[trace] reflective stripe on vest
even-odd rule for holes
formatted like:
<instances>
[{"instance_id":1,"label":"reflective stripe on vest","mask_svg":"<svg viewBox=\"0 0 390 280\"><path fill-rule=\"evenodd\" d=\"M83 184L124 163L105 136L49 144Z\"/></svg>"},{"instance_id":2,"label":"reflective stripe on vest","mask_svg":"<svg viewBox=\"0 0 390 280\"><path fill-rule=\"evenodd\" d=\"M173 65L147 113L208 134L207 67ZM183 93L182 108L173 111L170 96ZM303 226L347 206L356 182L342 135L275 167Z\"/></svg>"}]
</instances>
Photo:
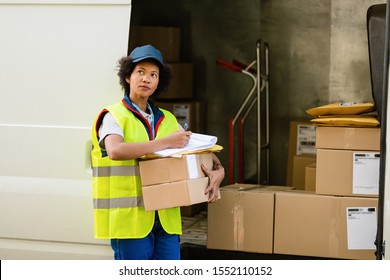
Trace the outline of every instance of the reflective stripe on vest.
<instances>
[{"instance_id":1,"label":"reflective stripe on vest","mask_svg":"<svg viewBox=\"0 0 390 280\"><path fill-rule=\"evenodd\" d=\"M144 206L143 198L141 197L125 197L123 198L110 198L102 199L104 198L99 199L95 199L93 200L95 209L102 209L123 208L128 208L135 207Z\"/></svg>"},{"instance_id":2,"label":"reflective stripe on vest","mask_svg":"<svg viewBox=\"0 0 390 280\"><path fill-rule=\"evenodd\" d=\"M153 228L155 211L150 211L146 212L144 209L140 176L139 171L138 160L110 160L107 156L103 156L99 146L98 139L96 132L99 121L99 116L95 121L92 131L92 138L93 144L92 157L93 175L92 179L93 187L94 217L94 233L96 238L141 238L146 236ZM103 110L111 113L123 130L124 134L124 142L144 142L149 141L148 135L142 123L121 102L110 106ZM181 225L180 208L177 207L158 211L161 224L167 233L176 234L181 234ZM170 134L178 129L178 125L175 117L169 112L162 110L165 117L158 128L156 138L160 138Z\"/></svg>"},{"instance_id":3,"label":"reflective stripe on vest","mask_svg":"<svg viewBox=\"0 0 390 280\"><path fill-rule=\"evenodd\" d=\"M98 167L94 166L92 170L93 172L93 177L97 177L118 176L138 176L140 175L139 168L138 166L102 166Z\"/></svg>"}]
</instances>

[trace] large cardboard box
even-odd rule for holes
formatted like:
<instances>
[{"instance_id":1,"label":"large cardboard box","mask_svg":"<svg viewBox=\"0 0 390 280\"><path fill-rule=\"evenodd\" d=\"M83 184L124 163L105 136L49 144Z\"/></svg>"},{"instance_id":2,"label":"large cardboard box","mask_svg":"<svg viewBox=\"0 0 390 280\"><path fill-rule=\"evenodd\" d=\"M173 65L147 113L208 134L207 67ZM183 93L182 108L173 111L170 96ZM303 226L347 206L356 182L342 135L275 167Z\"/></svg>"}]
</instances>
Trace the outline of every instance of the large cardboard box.
<instances>
[{"instance_id":1,"label":"large cardboard box","mask_svg":"<svg viewBox=\"0 0 390 280\"><path fill-rule=\"evenodd\" d=\"M189 130L199 133L205 133L206 117L206 107L204 101L193 101L195 100L187 101L161 101L161 100L154 103L159 107L165 109L173 113L177 119L180 124L184 127L185 122L189 125Z\"/></svg>"},{"instance_id":2,"label":"large cardboard box","mask_svg":"<svg viewBox=\"0 0 390 280\"><path fill-rule=\"evenodd\" d=\"M206 202L208 199L208 194L203 194L208 185L209 179L208 177L203 177L201 178L193 179L153 185L143 186L142 189L143 193L144 205L146 211L156 210L168 208L186 206Z\"/></svg>"},{"instance_id":3,"label":"large cardboard box","mask_svg":"<svg viewBox=\"0 0 390 280\"><path fill-rule=\"evenodd\" d=\"M274 192L292 188L279 186L262 187L258 185L242 184L235 184L226 186L220 188L221 196L221 200L208 205L208 219L207 248L215 249L263 253L272 253L273 241L274 199Z\"/></svg>"},{"instance_id":4,"label":"large cardboard box","mask_svg":"<svg viewBox=\"0 0 390 280\"><path fill-rule=\"evenodd\" d=\"M201 165L204 164L208 169L212 169L213 164L211 153L196 153L192 154L184 155L180 158L172 157L158 158L139 161L139 166L142 186L146 186L164 183L200 178L206 176L201 169Z\"/></svg>"},{"instance_id":5,"label":"large cardboard box","mask_svg":"<svg viewBox=\"0 0 390 280\"><path fill-rule=\"evenodd\" d=\"M148 26L133 26L130 28L129 51L132 51L135 47L147 44L151 44L155 47L160 50L163 56L165 62L180 62L181 31L179 27Z\"/></svg>"},{"instance_id":6,"label":"large cardboard box","mask_svg":"<svg viewBox=\"0 0 390 280\"><path fill-rule=\"evenodd\" d=\"M294 156L315 156L316 152L315 145L316 147L316 126L308 121L290 121L289 133L288 156L286 186L293 186L294 160Z\"/></svg>"},{"instance_id":7,"label":"large cardboard box","mask_svg":"<svg viewBox=\"0 0 390 280\"><path fill-rule=\"evenodd\" d=\"M379 151L363 151L343 150L317 149L316 176L316 194L331 195L354 196L377 197L379 192L379 171L380 155Z\"/></svg>"},{"instance_id":8,"label":"large cardboard box","mask_svg":"<svg viewBox=\"0 0 390 280\"><path fill-rule=\"evenodd\" d=\"M296 155L295 157L294 155L293 168L293 173L292 182L291 186L295 188L296 189L304 190L305 189L306 169L307 166L316 162L316 158L315 155Z\"/></svg>"},{"instance_id":9,"label":"large cardboard box","mask_svg":"<svg viewBox=\"0 0 390 280\"><path fill-rule=\"evenodd\" d=\"M341 259L352 259L371 260L375 259L375 244L377 221L377 207L378 199L372 198L324 196L301 192L277 192L275 195L275 221L274 244L274 254L281 254L307 256Z\"/></svg>"},{"instance_id":10,"label":"large cardboard box","mask_svg":"<svg viewBox=\"0 0 390 280\"><path fill-rule=\"evenodd\" d=\"M168 89L159 93L156 98L160 100L183 99L193 99L193 63L169 63L172 73L172 78L169 85Z\"/></svg>"},{"instance_id":11,"label":"large cardboard box","mask_svg":"<svg viewBox=\"0 0 390 280\"><path fill-rule=\"evenodd\" d=\"M369 150L376 151L380 150L380 128L368 128L346 127L323 127L319 126L316 130L316 149L336 149L359 150Z\"/></svg>"}]
</instances>

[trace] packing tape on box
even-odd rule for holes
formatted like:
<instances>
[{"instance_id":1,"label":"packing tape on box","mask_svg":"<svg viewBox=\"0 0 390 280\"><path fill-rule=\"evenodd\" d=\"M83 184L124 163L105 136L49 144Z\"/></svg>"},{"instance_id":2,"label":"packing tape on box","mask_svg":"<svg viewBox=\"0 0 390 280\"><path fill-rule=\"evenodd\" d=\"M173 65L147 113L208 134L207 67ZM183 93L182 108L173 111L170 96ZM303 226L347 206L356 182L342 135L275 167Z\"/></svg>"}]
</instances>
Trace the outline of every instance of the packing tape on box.
<instances>
[{"instance_id":1,"label":"packing tape on box","mask_svg":"<svg viewBox=\"0 0 390 280\"><path fill-rule=\"evenodd\" d=\"M244 236L245 231L244 228L244 210L242 206L241 205L241 194L239 193L238 192L239 198L233 208L233 233L234 243L237 250L243 250L245 237Z\"/></svg>"},{"instance_id":2,"label":"packing tape on box","mask_svg":"<svg viewBox=\"0 0 390 280\"><path fill-rule=\"evenodd\" d=\"M330 256L335 256L339 255L340 245L342 243L341 238L341 236L339 236L339 232L338 228L341 222L339 212L340 214L340 203L337 201L333 201L331 207L331 217L334 217L334 219L331 219L329 223L329 237L328 252Z\"/></svg>"},{"instance_id":3,"label":"packing tape on box","mask_svg":"<svg viewBox=\"0 0 390 280\"><path fill-rule=\"evenodd\" d=\"M186 160L187 158L186 164L187 162L187 168L190 180L191 179L202 177L199 171L198 162L196 156L197 155L192 154L187 156Z\"/></svg>"}]
</instances>

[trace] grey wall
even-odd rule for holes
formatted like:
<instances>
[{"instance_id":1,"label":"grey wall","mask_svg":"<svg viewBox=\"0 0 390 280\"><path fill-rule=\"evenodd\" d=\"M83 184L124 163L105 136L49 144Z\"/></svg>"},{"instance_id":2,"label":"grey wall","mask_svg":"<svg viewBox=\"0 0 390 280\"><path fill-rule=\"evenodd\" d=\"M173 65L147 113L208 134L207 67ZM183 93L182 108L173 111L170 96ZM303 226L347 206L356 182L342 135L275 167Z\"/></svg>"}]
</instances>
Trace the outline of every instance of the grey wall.
<instances>
[{"instance_id":1,"label":"grey wall","mask_svg":"<svg viewBox=\"0 0 390 280\"><path fill-rule=\"evenodd\" d=\"M228 120L233 117L249 92L253 82L243 74L223 69L216 65L216 58L222 58L229 61L236 59L247 64L256 59L256 43L259 38L269 43L270 55L270 179L268 183L283 186L286 182L289 124L291 120L309 120L306 109L335 102L361 102L372 101L370 84L366 27L366 12L369 6L386 1L362 0L229 0L222 1L192 0L170 0L164 1L142 0L133 0L131 25L147 25L176 26L182 28L181 61L194 63L194 98L207 101L207 133L217 135L224 149L219 156L224 165L228 167ZM257 134L256 111L251 111L245 125L245 178L247 182L257 182Z\"/></svg>"}]
</instances>

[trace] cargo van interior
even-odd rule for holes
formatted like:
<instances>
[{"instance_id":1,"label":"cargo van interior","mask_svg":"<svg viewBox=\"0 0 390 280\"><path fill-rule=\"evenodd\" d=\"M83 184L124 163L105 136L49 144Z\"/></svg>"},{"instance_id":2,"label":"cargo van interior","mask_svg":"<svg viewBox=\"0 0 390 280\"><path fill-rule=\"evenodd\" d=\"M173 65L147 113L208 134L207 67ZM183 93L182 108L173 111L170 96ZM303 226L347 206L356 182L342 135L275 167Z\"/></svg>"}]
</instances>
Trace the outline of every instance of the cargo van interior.
<instances>
[{"instance_id":1,"label":"cargo van interior","mask_svg":"<svg viewBox=\"0 0 390 280\"><path fill-rule=\"evenodd\" d=\"M118 102L123 96L117 74L117 60L126 55L142 40L166 41L169 34L171 42L164 55L178 77L169 90L153 100L158 106L172 111L180 122L189 123L191 131L216 136L223 149L217 153L226 173L222 187L233 188L237 184L266 187L291 187L299 191L315 192L314 186L316 167L315 125L306 110L334 103L373 103L376 109L369 114L379 118L376 134L380 149L372 149L380 154L377 208L378 221L374 248L370 248L369 259L387 259L390 229L389 221L390 193L387 181L387 112L389 32L387 0L367 0L357 4L356 0L304 1L226 0L223 5L214 1L155 1L151 0L75 1L0 1L0 33L2 37L0 47L0 145L2 149L0 175L0 259L113 260L113 255L109 240L94 239L91 156L91 125L103 106ZM300 254L259 252L237 249L218 249L207 243L209 205L203 203L182 208L183 222L182 259L345 259L348 254L323 255L307 252ZM367 258L366 252L350 258ZM369 209L373 197L369 195Z\"/></svg>"}]
</instances>

